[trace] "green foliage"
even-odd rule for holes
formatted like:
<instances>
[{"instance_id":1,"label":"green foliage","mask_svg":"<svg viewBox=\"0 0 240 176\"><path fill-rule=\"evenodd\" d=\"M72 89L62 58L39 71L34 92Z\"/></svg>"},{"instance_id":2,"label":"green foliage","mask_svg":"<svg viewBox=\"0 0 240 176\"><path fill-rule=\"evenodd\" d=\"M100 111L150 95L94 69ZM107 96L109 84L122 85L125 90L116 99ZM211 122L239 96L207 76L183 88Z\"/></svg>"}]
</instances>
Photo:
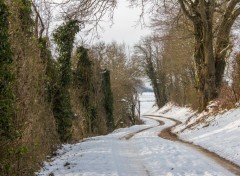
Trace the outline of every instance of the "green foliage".
<instances>
[{"instance_id":1,"label":"green foliage","mask_svg":"<svg viewBox=\"0 0 240 176\"><path fill-rule=\"evenodd\" d=\"M52 58L51 51L50 52L47 42L48 44L48 38L42 38L40 39L39 40L40 56L44 63L45 65L48 61L48 60Z\"/></svg>"},{"instance_id":2,"label":"green foliage","mask_svg":"<svg viewBox=\"0 0 240 176\"><path fill-rule=\"evenodd\" d=\"M30 36L31 34L32 36L33 24L34 24L32 19L31 16L32 12L31 5L31 1L29 0L21 0L21 3L19 11L19 18L21 22L21 26L22 30L25 34Z\"/></svg>"},{"instance_id":3,"label":"green foliage","mask_svg":"<svg viewBox=\"0 0 240 176\"><path fill-rule=\"evenodd\" d=\"M97 116L98 116L96 107L93 105L90 106L92 107L88 107L87 111L88 109L88 115L90 124L89 124L91 128L90 132L91 132L95 129L93 128L96 128L98 124L96 124Z\"/></svg>"},{"instance_id":4,"label":"green foliage","mask_svg":"<svg viewBox=\"0 0 240 176\"><path fill-rule=\"evenodd\" d=\"M113 96L111 88L110 73L110 71L108 70L104 70L103 75L102 73L103 77L103 81L102 86L103 84L104 98L104 105L107 115L107 126L110 130L114 128L113 110Z\"/></svg>"},{"instance_id":5,"label":"green foliage","mask_svg":"<svg viewBox=\"0 0 240 176\"><path fill-rule=\"evenodd\" d=\"M91 99L94 93L94 89L92 81L93 77L93 65L88 55L88 50L81 46L77 50L77 56L79 60L78 61L77 68L74 81L79 91L79 97L80 101L88 115L88 121L89 131L92 132L94 128L97 124L96 123L97 115L97 111L92 99Z\"/></svg>"},{"instance_id":6,"label":"green foliage","mask_svg":"<svg viewBox=\"0 0 240 176\"><path fill-rule=\"evenodd\" d=\"M53 103L53 109L54 115L57 119L58 127L58 133L60 136L61 141L67 142L70 138L71 140L71 133L72 119L73 115L71 106L70 101L70 96L68 90L64 89L61 87L59 87L54 96Z\"/></svg>"},{"instance_id":7,"label":"green foliage","mask_svg":"<svg viewBox=\"0 0 240 176\"><path fill-rule=\"evenodd\" d=\"M14 96L13 92L11 88L11 82L13 81L14 77L11 71L10 67L13 60L12 59L12 55L9 42L8 27L8 11L7 7L3 1L4 0L0 0L0 136L11 137L12 137L13 128L12 126L14 114L13 104L14 100Z\"/></svg>"},{"instance_id":8,"label":"green foliage","mask_svg":"<svg viewBox=\"0 0 240 176\"><path fill-rule=\"evenodd\" d=\"M45 93L45 100L51 105L52 101L53 103L54 96L56 93L57 88L58 84L59 76L58 63L54 60L52 58L51 51L49 50L48 43L48 39L46 38L39 39L40 56L46 68L45 73L44 81Z\"/></svg>"},{"instance_id":9,"label":"green foliage","mask_svg":"<svg viewBox=\"0 0 240 176\"><path fill-rule=\"evenodd\" d=\"M23 169L21 168L19 168L19 164L20 160L22 160L25 155L26 157L26 155L29 151L28 147L24 145L21 145L17 147L9 147L6 152L5 155L5 160L4 158L1 162L1 166L0 171L2 175L16 175L16 169L19 170Z\"/></svg>"},{"instance_id":10,"label":"green foliage","mask_svg":"<svg viewBox=\"0 0 240 176\"><path fill-rule=\"evenodd\" d=\"M59 53L58 64L59 64L60 80L57 85L56 88L56 92L53 99L53 111L58 123L58 132L62 141L67 141L71 138L71 134L72 118L73 116L68 87L69 88L71 84L71 77L72 73L71 68L71 60L70 62L73 45L76 33L79 32L79 28L78 23L76 20L71 20L61 26L55 31L54 36L54 41L55 41L57 45L57 49Z\"/></svg>"},{"instance_id":11,"label":"green foliage","mask_svg":"<svg viewBox=\"0 0 240 176\"><path fill-rule=\"evenodd\" d=\"M16 156L17 160L21 159L26 153L27 155L28 149L28 147L24 145L19 146L16 150L14 150L9 152L14 152L12 153Z\"/></svg>"},{"instance_id":12,"label":"green foliage","mask_svg":"<svg viewBox=\"0 0 240 176\"><path fill-rule=\"evenodd\" d=\"M86 110L90 105L90 98L92 86L91 87L93 74L92 67L92 63L89 58L88 56L87 49L86 49L82 46L77 49L77 55L79 59L78 61L75 80L77 84L80 91L79 93L81 102L85 108Z\"/></svg>"},{"instance_id":13,"label":"green foliage","mask_svg":"<svg viewBox=\"0 0 240 176\"><path fill-rule=\"evenodd\" d=\"M55 32L53 36L56 43L58 47L57 49L59 53L59 56L58 61L60 65L61 75L61 83L63 87L68 86L70 85L71 79L71 62L70 62L73 46L74 41L76 33L80 31L79 30L78 21L74 20L72 20L59 27Z\"/></svg>"}]
</instances>

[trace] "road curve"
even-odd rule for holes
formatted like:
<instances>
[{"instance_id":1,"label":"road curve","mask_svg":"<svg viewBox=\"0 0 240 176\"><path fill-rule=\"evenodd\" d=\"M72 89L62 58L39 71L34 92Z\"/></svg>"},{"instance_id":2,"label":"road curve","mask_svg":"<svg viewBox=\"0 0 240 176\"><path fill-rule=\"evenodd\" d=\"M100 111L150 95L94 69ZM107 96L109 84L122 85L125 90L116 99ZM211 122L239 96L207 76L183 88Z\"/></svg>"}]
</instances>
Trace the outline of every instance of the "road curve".
<instances>
[{"instance_id":1,"label":"road curve","mask_svg":"<svg viewBox=\"0 0 240 176\"><path fill-rule=\"evenodd\" d=\"M199 176L231 176L239 172L233 172L233 169L226 169L215 162L204 155L200 152L182 142L181 143L173 138L171 139L166 135L169 130L176 125L176 121L160 117L147 116L142 118L146 124L132 126L128 128L119 129L107 135L93 137L75 144L66 144L58 151L58 155L50 160L41 170L38 174L40 176L47 176L51 175L60 176L127 176ZM160 138L159 135L160 130L162 133L166 134ZM171 137L171 132L167 134Z\"/></svg>"},{"instance_id":2,"label":"road curve","mask_svg":"<svg viewBox=\"0 0 240 176\"><path fill-rule=\"evenodd\" d=\"M182 122L179 121L175 119L169 117L165 117L158 115L144 115L144 117L152 119L159 121L160 120L155 118L167 119L172 121L176 123L175 124L160 131L159 136L160 137L164 139L165 139L177 142L189 147L201 153L209 158L213 160L220 165L232 173L236 175L240 175L240 166L239 166L232 162L222 157L217 154L199 146L187 141L185 141L179 138L176 134L172 132L172 129L181 124Z\"/></svg>"}]
</instances>

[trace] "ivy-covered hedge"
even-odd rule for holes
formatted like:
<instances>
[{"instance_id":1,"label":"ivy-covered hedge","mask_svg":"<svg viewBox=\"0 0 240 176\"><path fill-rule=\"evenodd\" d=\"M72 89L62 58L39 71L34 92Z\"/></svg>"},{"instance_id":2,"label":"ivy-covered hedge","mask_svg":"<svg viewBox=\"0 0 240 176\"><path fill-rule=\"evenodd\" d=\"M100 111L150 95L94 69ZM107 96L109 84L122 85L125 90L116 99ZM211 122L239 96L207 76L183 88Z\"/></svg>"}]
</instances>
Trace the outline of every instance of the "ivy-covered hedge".
<instances>
[{"instance_id":1,"label":"ivy-covered hedge","mask_svg":"<svg viewBox=\"0 0 240 176\"><path fill-rule=\"evenodd\" d=\"M103 84L102 82L104 94L104 105L107 115L107 126L109 130L112 130L114 127L113 109L113 96L111 86L110 75L110 71L106 69L105 69L103 73L102 72L103 80Z\"/></svg>"},{"instance_id":2,"label":"ivy-covered hedge","mask_svg":"<svg viewBox=\"0 0 240 176\"><path fill-rule=\"evenodd\" d=\"M8 16L9 14L8 9L3 0L0 0L0 137L2 136L9 137L7 138L12 137L13 133L13 126L12 126L14 114L14 110L13 106L14 100L14 95L12 89L12 82L14 79L14 77L11 71L11 65L13 61L12 59L12 55L9 42L8 25Z\"/></svg>"},{"instance_id":3,"label":"ivy-covered hedge","mask_svg":"<svg viewBox=\"0 0 240 176\"><path fill-rule=\"evenodd\" d=\"M59 65L52 57L51 51L49 49L48 42L48 38L42 38L40 39L39 40L40 56L45 67L44 83L45 97L44 97L47 103L48 102L52 109L52 105L54 98L54 96L56 93L58 85L59 75L58 65Z\"/></svg>"},{"instance_id":4,"label":"ivy-covered hedge","mask_svg":"<svg viewBox=\"0 0 240 176\"><path fill-rule=\"evenodd\" d=\"M25 34L29 36L32 35L33 31L32 32L33 28L33 25L34 23L31 17L32 13L32 9L31 2L30 0L21 0L21 2L19 12L19 18L21 22L21 26L22 30Z\"/></svg>"},{"instance_id":5,"label":"ivy-covered hedge","mask_svg":"<svg viewBox=\"0 0 240 176\"><path fill-rule=\"evenodd\" d=\"M54 36L54 41L56 42L57 46L57 50L59 54L58 62L59 66L60 79L56 88L57 89L53 99L53 112L55 117L56 117L58 125L58 132L60 136L60 139L65 142L71 139L71 130L73 114L71 105L70 100L69 88L71 84L72 75L71 66L71 56L73 48L73 45L76 33L80 31L79 30L78 21L74 20L72 20L67 22L61 26L55 31Z\"/></svg>"},{"instance_id":6,"label":"ivy-covered hedge","mask_svg":"<svg viewBox=\"0 0 240 176\"><path fill-rule=\"evenodd\" d=\"M90 59L88 55L88 50L81 46L82 47L78 47L77 52L78 62L76 71L75 76L75 81L74 81L77 86L79 93L79 100L87 114L88 118L87 120L88 122L88 130L90 133L93 132L94 128L96 127L97 111L92 99L94 95L93 76L93 64Z\"/></svg>"}]
</instances>

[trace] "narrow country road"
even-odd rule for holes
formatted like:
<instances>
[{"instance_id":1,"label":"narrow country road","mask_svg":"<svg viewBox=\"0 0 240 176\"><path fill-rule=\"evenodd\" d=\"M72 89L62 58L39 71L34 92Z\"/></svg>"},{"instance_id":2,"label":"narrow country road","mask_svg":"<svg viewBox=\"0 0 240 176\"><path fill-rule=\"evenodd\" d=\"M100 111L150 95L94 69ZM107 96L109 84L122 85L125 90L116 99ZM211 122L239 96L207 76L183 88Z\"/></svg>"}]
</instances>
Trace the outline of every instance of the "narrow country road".
<instances>
[{"instance_id":1,"label":"narrow country road","mask_svg":"<svg viewBox=\"0 0 240 176\"><path fill-rule=\"evenodd\" d=\"M169 128L175 125L176 122L170 119L158 117L146 116L142 118L144 120L145 124L117 130L115 132L105 136L101 136L87 139L77 144L71 145L66 145L58 152L58 156L48 163L45 166L38 175L67 176L199 176L226 176L237 175L239 174L239 170L221 166L219 163L192 147L182 144L181 142L172 140L168 138L163 139L160 133Z\"/></svg>"},{"instance_id":2,"label":"narrow country road","mask_svg":"<svg viewBox=\"0 0 240 176\"><path fill-rule=\"evenodd\" d=\"M172 128L176 127L176 126L181 124L182 122L179 121L175 119L169 117L165 117L153 115L149 115L146 117L151 118L152 118L156 120L159 120L159 117L162 118L168 119L175 122L176 123L172 126L166 128L161 131L160 132L158 136L164 139L174 141L187 146L201 153L209 158L210 158L220 165L236 175L240 175L240 167L232 162L225 159L215 153L201 147L190 142L185 141L179 138L178 137L176 134L172 133Z\"/></svg>"}]
</instances>

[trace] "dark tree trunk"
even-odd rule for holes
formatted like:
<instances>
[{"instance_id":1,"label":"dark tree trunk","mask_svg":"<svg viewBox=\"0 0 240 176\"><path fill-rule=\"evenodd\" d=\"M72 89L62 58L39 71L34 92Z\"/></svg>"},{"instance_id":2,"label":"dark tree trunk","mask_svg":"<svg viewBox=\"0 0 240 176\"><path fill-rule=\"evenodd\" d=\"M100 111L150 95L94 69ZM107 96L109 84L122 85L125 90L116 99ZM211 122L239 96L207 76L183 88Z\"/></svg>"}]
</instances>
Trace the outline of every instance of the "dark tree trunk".
<instances>
[{"instance_id":1,"label":"dark tree trunk","mask_svg":"<svg viewBox=\"0 0 240 176\"><path fill-rule=\"evenodd\" d=\"M217 95L216 86L216 80L215 76L216 72L215 67L215 62L213 46L213 15L214 11L215 1L211 1L207 2L203 0L196 1L192 7L193 12L194 10L194 15L191 15L187 10L182 0L179 0L181 6L184 12L189 18L192 22L194 26L195 40L195 48L194 57L196 68L196 87L199 93L200 106L198 110L204 110L207 105L209 101L214 99Z\"/></svg>"},{"instance_id":2,"label":"dark tree trunk","mask_svg":"<svg viewBox=\"0 0 240 176\"><path fill-rule=\"evenodd\" d=\"M231 29L233 25L237 18L240 14L239 0L228 0L223 6L224 13L220 19L217 20L220 22L214 21L219 24L218 28L216 30L217 33L216 38L216 44L213 49L213 18L214 14L221 4L220 4L215 0L208 0L210 1L200 0L191 1L185 0L178 0L179 3L183 12L189 19L193 23L195 36L195 52L194 56L196 67L196 85L197 89L200 93L202 98L200 110L204 109L209 101L212 100L218 96L220 88L224 73L226 63L225 60L227 53L231 47L229 39Z\"/></svg>"},{"instance_id":3,"label":"dark tree trunk","mask_svg":"<svg viewBox=\"0 0 240 176\"><path fill-rule=\"evenodd\" d=\"M215 56L215 63L216 71L215 76L216 74L216 85L218 89L220 88L225 69L226 63L225 59L227 54L227 53L232 46L230 43L230 35L231 29L233 25L240 13L240 8L239 8L235 10L234 9L239 1L235 0L232 0L229 4L225 12L221 21L217 35L216 43Z\"/></svg>"},{"instance_id":4,"label":"dark tree trunk","mask_svg":"<svg viewBox=\"0 0 240 176\"><path fill-rule=\"evenodd\" d=\"M215 69L215 62L213 48L213 17L214 3L215 2L212 1L208 2L203 2L202 8L203 6L202 14L202 18L204 22L203 32L204 36L203 41L204 49L205 63L204 78L205 76L204 91L202 103L203 107L202 108L206 107L206 106L209 101L214 99L217 95L216 88Z\"/></svg>"},{"instance_id":5,"label":"dark tree trunk","mask_svg":"<svg viewBox=\"0 0 240 176\"><path fill-rule=\"evenodd\" d=\"M156 102L159 108L163 106L163 104L162 104L160 99L161 97L160 91L159 87L160 88L157 80L155 71L154 70L153 63L151 59L148 59L147 64L147 73L149 78L150 78L152 86L153 86L154 93L156 98Z\"/></svg>"},{"instance_id":6,"label":"dark tree trunk","mask_svg":"<svg viewBox=\"0 0 240 176\"><path fill-rule=\"evenodd\" d=\"M152 52L153 52L152 47L150 42L149 41L146 45L146 48L144 48L140 46L137 47L143 54L144 52L146 64L146 73L149 78L151 82L156 100L156 103L159 108L163 106L166 102L165 84L165 83L159 81L162 81L162 79L157 79L158 73L161 68L158 68L161 66L157 65L155 68L154 63ZM157 60L155 61L158 62ZM160 58L156 58L158 59Z\"/></svg>"}]
</instances>

